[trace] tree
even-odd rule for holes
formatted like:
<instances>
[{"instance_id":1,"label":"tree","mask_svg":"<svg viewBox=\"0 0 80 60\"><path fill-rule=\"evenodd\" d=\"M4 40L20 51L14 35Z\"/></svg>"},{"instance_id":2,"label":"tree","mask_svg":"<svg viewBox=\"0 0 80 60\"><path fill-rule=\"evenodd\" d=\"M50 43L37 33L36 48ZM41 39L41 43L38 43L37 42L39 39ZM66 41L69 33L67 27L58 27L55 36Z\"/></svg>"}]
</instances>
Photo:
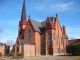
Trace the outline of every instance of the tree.
<instances>
[{"instance_id":1,"label":"tree","mask_svg":"<svg viewBox=\"0 0 80 60\"><path fill-rule=\"evenodd\" d=\"M7 40L6 43L7 45L12 47L15 43L14 40Z\"/></svg>"}]
</instances>

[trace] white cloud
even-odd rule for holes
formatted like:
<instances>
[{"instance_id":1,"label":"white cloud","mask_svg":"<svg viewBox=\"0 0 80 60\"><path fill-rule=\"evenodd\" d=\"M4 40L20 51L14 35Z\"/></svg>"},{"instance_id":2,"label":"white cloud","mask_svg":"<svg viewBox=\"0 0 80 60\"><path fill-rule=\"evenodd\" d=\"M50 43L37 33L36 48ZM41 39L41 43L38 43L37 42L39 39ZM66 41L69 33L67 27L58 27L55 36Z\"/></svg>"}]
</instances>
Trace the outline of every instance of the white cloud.
<instances>
[{"instance_id":1,"label":"white cloud","mask_svg":"<svg viewBox=\"0 0 80 60\"><path fill-rule=\"evenodd\" d=\"M56 9L58 11L65 11L69 9L71 9L71 7L74 3L73 0L72 2L64 3L63 3L52 5L52 8Z\"/></svg>"},{"instance_id":2,"label":"white cloud","mask_svg":"<svg viewBox=\"0 0 80 60\"><path fill-rule=\"evenodd\" d=\"M38 11L42 11L51 10L49 9L56 11L65 11L71 9L73 8L71 7L75 4L74 3L72 0L71 2L65 3L55 3L51 4L53 3L49 4L51 3L40 4L36 6L35 5L35 9L40 10Z\"/></svg>"},{"instance_id":3,"label":"white cloud","mask_svg":"<svg viewBox=\"0 0 80 60\"><path fill-rule=\"evenodd\" d=\"M80 38L80 26L70 26L72 27L67 27L67 31L69 38L69 39L73 39L76 38L76 39Z\"/></svg>"}]
</instances>

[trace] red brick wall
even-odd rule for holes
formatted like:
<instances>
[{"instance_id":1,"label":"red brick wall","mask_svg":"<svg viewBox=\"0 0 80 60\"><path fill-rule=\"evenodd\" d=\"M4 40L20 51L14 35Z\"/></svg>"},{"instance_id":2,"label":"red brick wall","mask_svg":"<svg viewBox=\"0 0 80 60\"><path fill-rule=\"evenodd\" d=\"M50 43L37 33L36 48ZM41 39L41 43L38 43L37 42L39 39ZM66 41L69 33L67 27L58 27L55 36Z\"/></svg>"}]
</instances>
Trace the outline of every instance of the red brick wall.
<instances>
[{"instance_id":1,"label":"red brick wall","mask_svg":"<svg viewBox=\"0 0 80 60\"><path fill-rule=\"evenodd\" d=\"M39 32L35 32L35 38L36 50L36 56L40 55L41 45L40 46L41 42L41 37Z\"/></svg>"}]
</instances>

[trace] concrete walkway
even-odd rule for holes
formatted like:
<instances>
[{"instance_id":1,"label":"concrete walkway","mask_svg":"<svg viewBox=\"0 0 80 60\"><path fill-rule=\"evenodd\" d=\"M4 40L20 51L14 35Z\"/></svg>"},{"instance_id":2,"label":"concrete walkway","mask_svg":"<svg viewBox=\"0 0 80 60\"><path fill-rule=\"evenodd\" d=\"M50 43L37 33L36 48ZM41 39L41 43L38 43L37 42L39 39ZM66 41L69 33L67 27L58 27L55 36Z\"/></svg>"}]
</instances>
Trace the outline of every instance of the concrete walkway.
<instances>
[{"instance_id":1,"label":"concrete walkway","mask_svg":"<svg viewBox=\"0 0 80 60\"><path fill-rule=\"evenodd\" d=\"M22 58L14 59L7 57L0 57L0 60L80 60L80 56L37 56L35 57L26 57Z\"/></svg>"}]
</instances>

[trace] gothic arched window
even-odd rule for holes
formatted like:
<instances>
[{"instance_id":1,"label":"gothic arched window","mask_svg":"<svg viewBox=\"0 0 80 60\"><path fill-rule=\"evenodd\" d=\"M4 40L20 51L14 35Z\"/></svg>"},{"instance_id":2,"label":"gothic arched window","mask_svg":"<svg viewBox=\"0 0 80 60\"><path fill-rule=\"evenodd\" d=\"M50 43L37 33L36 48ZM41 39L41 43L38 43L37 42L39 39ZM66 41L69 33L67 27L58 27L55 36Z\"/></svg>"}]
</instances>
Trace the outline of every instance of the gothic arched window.
<instances>
[{"instance_id":1,"label":"gothic arched window","mask_svg":"<svg viewBox=\"0 0 80 60\"><path fill-rule=\"evenodd\" d=\"M48 32L48 40L52 40L52 33L50 32Z\"/></svg>"},{"instance_id":2,"label":"gothic arched window","mask_svg":"<svg viewBox=\"0 0 80 60\"><path fill-rule=\"evenodd\" d=\"M32 30L28 29L27 36L27 43L30 43L31 41L31 31Z\"/></svg>"}]
</instances>

